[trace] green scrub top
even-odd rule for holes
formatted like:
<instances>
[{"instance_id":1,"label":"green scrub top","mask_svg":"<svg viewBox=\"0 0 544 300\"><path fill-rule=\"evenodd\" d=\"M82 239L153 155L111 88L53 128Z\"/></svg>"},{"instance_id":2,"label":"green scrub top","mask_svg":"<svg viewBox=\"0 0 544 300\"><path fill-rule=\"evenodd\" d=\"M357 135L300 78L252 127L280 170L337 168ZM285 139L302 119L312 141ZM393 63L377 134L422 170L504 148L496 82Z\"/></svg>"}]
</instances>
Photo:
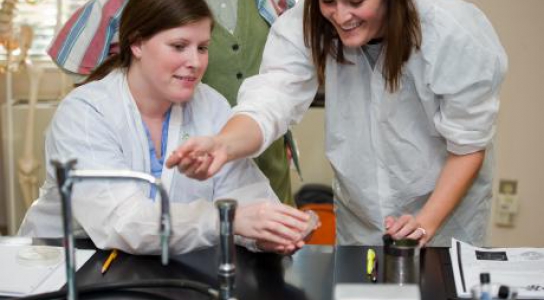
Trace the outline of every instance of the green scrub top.
<instances>
[{"instance_id":1,"label":"green scrub top","mask_svg":"<svg viewBox=\"0 0 544 300\"><path fill-rule=\"evenodd\" d=\"M238 0L237 22L235 30L232 34L220 24L216 23L212 35L212 39L209 49L209 64L202 81L214 88L224 95L232 106L236 105L236 100L239 88L245 78L252 76L258 73L266 40L269 30L269 25L259 14L255 2L251 0ZM287 156L284 138L282 137L276 141L262 154L255 160L262 172L267 176L274 191L283 203L294 205L291 190L289 162Z\"/></svg>"}]
</instances>

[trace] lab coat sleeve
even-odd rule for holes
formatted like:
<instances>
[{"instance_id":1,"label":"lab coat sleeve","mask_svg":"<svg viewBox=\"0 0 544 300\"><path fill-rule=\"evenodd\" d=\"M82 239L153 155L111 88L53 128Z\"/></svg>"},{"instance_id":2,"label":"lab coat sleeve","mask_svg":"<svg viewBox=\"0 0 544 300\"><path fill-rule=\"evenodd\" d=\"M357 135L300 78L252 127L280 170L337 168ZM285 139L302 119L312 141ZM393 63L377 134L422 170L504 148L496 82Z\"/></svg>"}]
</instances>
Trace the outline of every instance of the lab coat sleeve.
<instances>
[{"instance_id":1,"label":"lab coat sleeve","mask_svg":"<svg viewBox=\"0 0 544 300\"><path fill-rule=\"evenodd\" d=\"M159 204L150 200L145 193L146 189L140 184L122 181L97 181L76 182L73 189L73 210L75 218L98 248L116 248L129 253L148 254L156 254L160 253L159 222ZM127 134L115 128L120 125L106 122L103 112L97 102L90 103L82 99L68 97L61 104L52 122L50 137L47 148L47 157L78 158L77 169L130 169L129 159L123 152L118 135ZM217 241L217 214L212 202L204 200L198 200L188 204L172 203L171 210L173 233L171 240L171 249L177 253L182 253L213 244ZM116 99L105 99L111 101Z\"/></svg>"},{"instance_id":2,"label":"lab coat sleeve","mask_svg":"<svg viewBox=\"0 0 544 300\"><path fill-rule=\"evenodd\" d=\"M302 24L303 1L299 1L296 6L283 14L272 26L265 48L259 74L246 79L239 90L238 99L238 104L234 109L235 114L244 114L253 118L259 125L262 132L264 142L258 152L253 155L257 156L263 152L270 144L288 131L290 125L300 122L316 94L318 85L310 50L304 46Z\"/></svg>"},{"instance_id":3,"label":"lab coat sleeve","mask_svg":"<svg viewBox=\"0 0 544 300\"><path fill-rule=\"evenodd\" d=\"M256 201L256 199L267 199L272 202L280 203L277 197L273 191L266 176L261 172L253 160L247 159L240 159L227 163L213 179L214 187L214 200L221 198L231 198L235 199L242 205ZM224 97L214 90L210 90L207 96L216 98L212 105L214 107L209 107L208 111L215 111L212 118L214 122L214 132L219 132L232 114L230 106Z\"/></svg>"},{"instance_id":4,"label":"lab coat sleeve","mask_svg":"<svg viewBox=\"0 0 544 300\"><path fill-rule=\"evenodd\" d=\"M504 77L507 67L507 56L491 26L481 14L475 13L473 20L468 20L465 26L459 25L459 21L454 22L443 15L437 16L432 33L424 36L423 52L427 63L425 74L426 82L439 101L439 108L433 117L436 130L447 140L447 148L449 152L459 155L469 154L486 148L494 136L499 105L499 89Z\"/></svg>"},{"instance_id":5,"label":"lab coat sleeve","mask_svg":"<svg viewBox=\"0 0 544 300\"><path fill-rule=\"evenodd\" d=\"M244 158L227 163L213 179L214 189L214 201L222 199L233 199L237 201L239 206L243 206L253 203L266 201L272 203L281 204L271 187L269 181L259 169L252 159ZM213 90L208 96L219 98L207 111L216 110L212 119L216 125L214 130L218 133L231 115L231 110L225 98ZM240 236L236 236L235 241L237 244L245 247L252 251L259 251L254 240Z\"/></svg>"}]
</instances>

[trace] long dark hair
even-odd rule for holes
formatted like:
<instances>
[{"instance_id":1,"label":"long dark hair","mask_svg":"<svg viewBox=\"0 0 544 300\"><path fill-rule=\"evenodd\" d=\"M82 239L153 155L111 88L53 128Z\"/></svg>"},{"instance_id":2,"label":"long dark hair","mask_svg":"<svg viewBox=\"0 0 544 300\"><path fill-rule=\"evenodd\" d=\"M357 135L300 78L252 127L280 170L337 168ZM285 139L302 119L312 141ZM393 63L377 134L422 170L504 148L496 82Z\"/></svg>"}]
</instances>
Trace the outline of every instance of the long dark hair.
<instances>
[{"instance_id":1,"label":"long dark hair","mask_svg":"<svg viewBox=\"0 0 544 300\"><path fill-rule=\"evenodd\" d=\"M387 12L385 16L384 33L384 39L385 55L382 73L386 81L386 87L391 93L399 89L404 64L410 57L413 50L420 50L422 37L419 16L413 0L384 0ZM305 45L311 48L313 59L316 69L319 83L324 85L325 77L326 58L330 54L338 63L351 63L345 59L343 52L343 45L337 36L335 28L330 23L320 12L319 3L320 0L306 0L304 6L304 21L303 25Z\"/></svg>"},{"instance_id":2,"label":"long dark hair","mask_svg":"<svg viewBox=\"0 0 544 300\"><path fill-rule=\"evenodd\" d=\"M127 68L131 65L132 57L131 45L136 42L143 40L147 40L159 32L192 23L205 19L210 19L213 27L213 15L204 0L130 0L126 5L121 16L119 28L119 53L112 55L91 73L84 83L101 79L115 69L120 68Z\"/></svg>"}]
</instances>

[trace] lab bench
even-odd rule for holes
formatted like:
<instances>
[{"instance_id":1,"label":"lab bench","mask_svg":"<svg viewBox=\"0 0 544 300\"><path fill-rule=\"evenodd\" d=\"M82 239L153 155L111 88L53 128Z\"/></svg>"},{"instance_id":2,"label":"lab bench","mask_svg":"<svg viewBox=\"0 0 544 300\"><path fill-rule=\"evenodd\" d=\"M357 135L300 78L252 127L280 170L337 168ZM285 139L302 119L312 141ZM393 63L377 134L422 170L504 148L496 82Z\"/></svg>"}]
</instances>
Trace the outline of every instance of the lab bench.
<instances>
[{"instance_id":1,"label":"lab bench","mask_svg":"<svg viewBox=\"0 0 544 300\"><path fill-rule=\"evenodd\" d=\"M372 284L366 274L366 254L369 247L361 246L324 246L308 245L291 256L284 256L268 253L252 253L241 247L236 247L236 294L239 300L276 300L280 299L307 300L332 300L335 283L363 283ZM150 279L180 279L201 282L217 288L219 284L217 277L219 258L219 248L215 247L202 249L185 254L172 256L168 266L161 265L160 256L120 254L105 275L101 274L102 263L107 259L109 251L98 250L91 258L77 273L77 285L105 284ZM423 248L421 254L421 291L423 300L456 299L451 267L447 248ZM209 299L194 291L171 288L148 288L142 289L80 295L81 299ZM383 281L383 256L381 247L371 247L376 250L378 261L378 284ZM78 248L95 248L90 240L78 240L76 244ZM33 244L60 245L60 240L36 240Z\"/></svg>"}]
</instances>

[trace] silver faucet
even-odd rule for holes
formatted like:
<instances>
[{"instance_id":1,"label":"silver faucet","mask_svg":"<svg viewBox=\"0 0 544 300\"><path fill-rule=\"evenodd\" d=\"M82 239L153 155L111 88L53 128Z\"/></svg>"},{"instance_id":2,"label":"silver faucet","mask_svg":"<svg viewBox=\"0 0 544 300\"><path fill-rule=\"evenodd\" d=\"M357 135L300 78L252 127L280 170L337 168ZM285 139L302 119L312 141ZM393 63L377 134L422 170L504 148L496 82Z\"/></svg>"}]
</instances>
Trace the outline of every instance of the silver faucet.
<instances>
[{"instance_id":1,"label":"silver faucet","mask_svg":"<svg viewBox=\"0 0 544 300\"><path fill-rule=\"evenodd\" d=\"M220 263L218 273L219 281L220 285L219 290L219 300L228 300L235 299L234 295L235 273L235 257L234 236L233 231L235 212L237 205L236 200L228 199L225 199L216 201L216 206L219 212L220 224Z\"/></svg>"},{"instance_id":2,"label":"silver faucet","mask_svg":"<svg viewBox=\"0 0 544 300\"><path fill-rule=\"evenodd\" d=\"M75 170L74 167L78 160L73 159L63 162L56 160L51 161L56 170L57 182L61 197L64 234L65 240L64 245L65 251L67 282L67 299L72 300L77 300L76 283L74 240L72 221L71 194L74 182L78 180L95 179L112 179L127 180L127 179L144 181L156 186L160 194L161 202L160 226L161 244L161 256L163 265L167 265L169 260L168 244L171 233L171 222L169 200L168 196L160 180L148 174L134 171L124 170Z\"/></svg>"}]
</instances>

